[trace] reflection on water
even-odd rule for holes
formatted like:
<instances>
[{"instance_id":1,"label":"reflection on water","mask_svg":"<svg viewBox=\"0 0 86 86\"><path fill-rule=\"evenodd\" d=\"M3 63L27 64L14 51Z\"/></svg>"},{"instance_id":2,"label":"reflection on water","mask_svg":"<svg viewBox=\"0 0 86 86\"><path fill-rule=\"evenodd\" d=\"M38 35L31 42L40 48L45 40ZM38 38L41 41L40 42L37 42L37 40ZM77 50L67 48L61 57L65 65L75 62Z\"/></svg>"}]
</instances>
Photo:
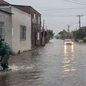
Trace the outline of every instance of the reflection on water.
<instances>
[{"instance_id":1,"label":"reflection on water","mask_svg":"<svg viewBox=\"0 0 86 86\"><path fill-rule=\"evenodd\" d=\"M74 64L75 63L74 56L74 45L64 45L64 52L63 63L62 61L63 65L62 68L63 66L63 77L67 77L73 73L73 72L77 70L75 69Z\"/></svg>"},{"instance_id":2,"label":"reflection on water","mask_svg":"<svg viewBox=\"0 0 86 86\"><path fill-rule=\"evenodd\" d=\"M64 55L65 55L70 52L71 54L74 53L74 45L64 45Z\"/></svg>"}]
</instances>

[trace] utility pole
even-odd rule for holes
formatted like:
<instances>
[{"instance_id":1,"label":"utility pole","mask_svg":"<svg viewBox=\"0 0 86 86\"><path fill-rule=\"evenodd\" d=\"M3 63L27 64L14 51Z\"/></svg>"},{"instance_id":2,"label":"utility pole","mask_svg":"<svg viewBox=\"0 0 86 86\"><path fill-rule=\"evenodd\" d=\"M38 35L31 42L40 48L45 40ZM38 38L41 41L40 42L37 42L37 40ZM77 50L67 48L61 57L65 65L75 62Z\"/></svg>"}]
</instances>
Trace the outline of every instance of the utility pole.
<instances>
[{"instance_id":1,"label":"utility pole","mask_svg":"<svg viewBox=\"0 0 86 86\"><path fill-rule=\"evenodd\" d=\"M78 18L79 16L79 30L81 27L81 17L84 15L77 15Z\"/></svg>"},{"instance_id":2,"label":"utility pole","mask_svg":"<svg viewBox=\"0 0 86 86\"><path fill-rule=\"evenodd\" d=\"M70 31L70 25L68 25L68 34Z\"/></svg>"},{"instance_id":3,"label":"utility pole","mask_svg":"<svg viewBox=\"0 0 86 86\"><path fill-rule=\"evenodd\" d=\"M67 37L70 38L70 25L68 25L68 28L67 33L68 31Z\"/></svg>"},{"instance_id":4,"label":"utility pole","mask_svg":"<svg viewBox=\"0 0 86 86\"><path fill-rule=\"evenodd\" d=\"M47 31L47 27L46 25L46 29Z\"/></svg>"},{"instance_id":5,"label":"utility pole","mask_svg":"<svg viewBox=\"0 0 86 86\"><path fill-rule=\"evenodd\" d=\"M43 30L45 26L45 20L43 20Z\"/></svg>"},{"instance_id":6,"label":"utility pole","mask_svg":"<svg viewBox=\"0 0 86 86\"><path fill-rule=\"evenodd\" d=\"M42 44L44 47L45 43L45 20L43 20L43 26L42 30L43 34L42 35Z\"/></svg>"}]
</instances>

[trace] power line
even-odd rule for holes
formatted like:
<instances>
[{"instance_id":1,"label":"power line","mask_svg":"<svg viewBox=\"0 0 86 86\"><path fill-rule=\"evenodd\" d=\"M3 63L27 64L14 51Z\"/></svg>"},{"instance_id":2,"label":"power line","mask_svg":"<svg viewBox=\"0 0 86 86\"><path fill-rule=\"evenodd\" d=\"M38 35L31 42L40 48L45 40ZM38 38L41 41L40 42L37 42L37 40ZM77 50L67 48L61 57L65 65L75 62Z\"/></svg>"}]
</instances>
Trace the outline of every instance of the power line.
<instances>
[{"instance_id":1,"label":"power line","mask_svg":"<svg viewBox=\"0 0 86 86\"><path fill-rule=\"evenodd\" d=\"M73 15L69 15L61 14L46 14L42 16L52 17L51 18L51 19L55 17L55 18L58 17L74 17L78 14ZM86 16L86 14L82 14L85 16Z\"/></svg>"},{"instance_id":2,"label":"power line","mask_svg":"<svg viewBox=\"0 0 86 86\"><path fill-rule=\"evenodd\" d=\"M86 4L85 0L83 3L83 1L79 0L70 0L73 1L83 4L84 3Z\"/></svg>"},{"instance_id":3,"label":"power line","mask_svg":"<svg viewBox=\"0 0 86 86\"><path fill-rule=\"evenodd\" d=\"M85 4L80 2L78 2L71 0L64 0L64 1L73 3L86 6L86 2Z\"/></svg>"},{"instance_id":4,"label":"power line","mask_svg":"<svg viewBox=\"0 0 86 86\"><path fill-rule=\"evenodd\" d=\"M83 8L58 8L48 9L44 9L41 11L51 11L62 10L70 10L71 9L72 10L83 9L81 10L86 9L86 7Z\"/></svg>"}]
</instances>

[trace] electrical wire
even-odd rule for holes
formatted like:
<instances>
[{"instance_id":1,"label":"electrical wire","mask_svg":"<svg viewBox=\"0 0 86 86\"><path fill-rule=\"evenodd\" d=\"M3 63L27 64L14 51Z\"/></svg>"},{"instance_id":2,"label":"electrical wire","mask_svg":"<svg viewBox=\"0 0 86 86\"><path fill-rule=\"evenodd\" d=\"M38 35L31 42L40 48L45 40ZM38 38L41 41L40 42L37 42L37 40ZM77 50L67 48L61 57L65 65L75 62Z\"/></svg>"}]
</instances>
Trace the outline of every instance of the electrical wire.
<instances>
[{"instance_id":1,"label":"electrical wire","mask_svg":"<svg viewBox=\"0 0 86 86\"><path fill-rule=\"evenodd\" d=\"M56 17L54 18L59 17L75 17L79 14L71 15L66 15L62 14L64 15L59 14L53 15L55 14L50 15L52 14L45 15L47 14L43 15L49 17L53 18ZM83 16L86 16L86 14L83 14ZM80 13L80 15L81 15L81 14Z\"/></svg>"},{"instance_id":2,"label":"electrical wire","mask_svg":"<svg viewBox=\"0 0 86 86\"><path fill-rule=\"evenodd\" d=\"M69 1L73 1L83 4L83 3L86 4L86 2L81 0L67 0Z\"/></svg>"},{"instance_id":3,"label":"electrical wire","mask_svg":"<svg viewBox=\"0 0 86 86\"><path fill-rule=\"evenodd\" d=\"M64 1L73 3L86 6L86 3L77 2L72 0L64 0Z\"/></svg>"},{"instance_id":4,"label":"electrical wire","mask_svg":"<svg viewBox=\"0 0 86 86\"><path fill-rule=\"evenodd\" d=\"M82 7L84 8L58 8L46 9L41 10L44 11L52 11L65 10L76 10L80 9L78 10L82 9L82 10L86 9L86 7Z\"/></svg>"}]
</instances>

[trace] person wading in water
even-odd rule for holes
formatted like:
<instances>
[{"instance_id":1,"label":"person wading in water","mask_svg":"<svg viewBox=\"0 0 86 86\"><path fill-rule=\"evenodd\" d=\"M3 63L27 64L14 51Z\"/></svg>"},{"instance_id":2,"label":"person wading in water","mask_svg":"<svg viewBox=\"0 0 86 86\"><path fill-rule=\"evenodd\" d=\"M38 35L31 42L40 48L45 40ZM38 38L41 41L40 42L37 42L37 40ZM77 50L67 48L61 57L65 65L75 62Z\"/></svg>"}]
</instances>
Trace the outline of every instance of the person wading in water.
<instances>
[{"instance_id":1,"label":"person wading in water","mask_svg":"<svg viewBox=\"0 0 86 86\"><path fill-rule=\"evenodd\" d=\"M10 55L14 54L13 53L12 50L8 44L8 43L5 42L4 39L3 40L0 36L0 52L1 60L0 58L1 66L3 69L4 70L8 70L9 66L8 68L8 62Z\"/></svg>"}]
</instances>

